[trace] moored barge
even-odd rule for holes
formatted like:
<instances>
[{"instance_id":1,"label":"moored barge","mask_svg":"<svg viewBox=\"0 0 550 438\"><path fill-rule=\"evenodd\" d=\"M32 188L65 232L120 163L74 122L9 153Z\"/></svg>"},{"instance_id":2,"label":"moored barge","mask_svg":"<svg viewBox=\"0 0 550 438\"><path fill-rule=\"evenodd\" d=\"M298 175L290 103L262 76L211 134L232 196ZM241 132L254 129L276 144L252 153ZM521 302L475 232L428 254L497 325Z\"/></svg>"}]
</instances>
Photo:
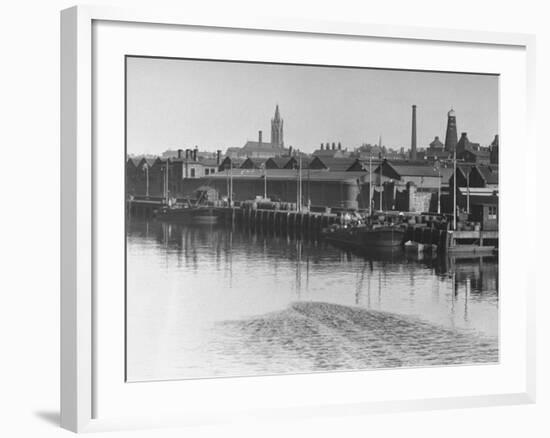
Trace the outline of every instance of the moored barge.
<instances>
[{"instance_id":1,"label":"moored barge","mask_svg":"<svg viewBox=\"0 0 550 438\"><path fill-rule=\"evenodd\" d=\"M330 227L322 233L326 240L337 244L344 245L359 249L386 248L394 248L402 245L405 237L405 228L400 225L362 225L357 225Z\"/></svg>"}]
</instances>

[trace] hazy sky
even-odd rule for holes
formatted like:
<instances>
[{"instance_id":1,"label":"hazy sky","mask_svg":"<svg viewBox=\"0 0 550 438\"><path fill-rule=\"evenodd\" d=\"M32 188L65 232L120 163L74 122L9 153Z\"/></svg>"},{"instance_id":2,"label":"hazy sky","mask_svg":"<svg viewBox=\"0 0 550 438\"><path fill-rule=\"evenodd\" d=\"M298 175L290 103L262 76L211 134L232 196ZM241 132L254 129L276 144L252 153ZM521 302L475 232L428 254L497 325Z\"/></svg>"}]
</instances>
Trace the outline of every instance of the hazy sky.
<instances>
[{"instance_id":1,"label":"hazy sky","mask_svg":"<svg viewBox=\"0 0 550 438\"><path fill-rule=\"evenodd\" d=\"M127 112L128 153L160 153L167 149L189 148L198 145L201 150L213 150L243 145L248 140L256 140L258 131L262 129L264 141L270 141L270 122L277 102L284 122L285 147L291 145L306 152L318 149L321 142L341 142L343 146L352 148L366 142L377 143L379 134L387 147L410 147L411 131L411 105L417 104L417 140L419 148L427 146L437 134L444 142L447 112L452 106L456 112L458 132L467 132L470 140L487 146L498 131L498 77L484 75L323 67L146 58L127 58Z\"/></svg>"}]
</instances>

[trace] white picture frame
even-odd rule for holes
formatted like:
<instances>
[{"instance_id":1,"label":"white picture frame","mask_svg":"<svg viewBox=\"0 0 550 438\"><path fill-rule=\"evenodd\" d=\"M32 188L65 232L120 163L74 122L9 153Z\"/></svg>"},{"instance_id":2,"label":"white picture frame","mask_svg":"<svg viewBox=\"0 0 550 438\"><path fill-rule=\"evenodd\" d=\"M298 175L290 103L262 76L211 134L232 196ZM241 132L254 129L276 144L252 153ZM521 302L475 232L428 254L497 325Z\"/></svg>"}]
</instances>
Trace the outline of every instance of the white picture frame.
<instances>
[{"instance_id":1,"label":"white picture frame","mask_svg":"<svg viewBox=\"0 0 550 438\"><path fill-rule=\"evenodd\" d=\"M97 206L102 202L96 189L98 160L94 153L94 123L98 116L94 92L97 70L94 64L97 36L94 32L94 23L130 23L134 25L183 26L207 32L211 29L237 29L248 38L256 38L259 32L267 32L299 38L311 35L378 39L398 43L423 44L428 43L443 44L450 43L470 47L483 46L489 49L519 51L525 61L521 68L527 84L520 92L526 121L518 121L526 139L524 148L526 156L535 151L533 132L534 110L534 37L530 35L375 25L359 23L320 22L293 19L283 20L269 18L198 16L189 11L165 12L153 9L140 11L90 6L79 6L62 11L61 16L61 426L75 432L185 424L200 424L223 421L238 414L232 411L224 415L223 406L215 412L181 412L176 405L171 413L160 408L146 417L121 411L120 415L96 415L102 409L97 390L99 369L105 365L98 362L98 344L102 338L97 331L98 314L97 287L109 279L98 279ZM347 397L344 390L333 404L321 399L318 403L303 401L299 406L286 403L278 398L269 406L263 406L257 411L248 411L247 415L272 418L292 418L315 415L340 415L344 413L393 412L407 410L531 403L535 401L535 345L534 274L525 262L520 268L521 304L516 311L522 313L525 324L519 324L521 338L517 344L525 347L521 357L521 375L514 390L505 389L481 394L467 393L460 396L443 394L436 397L416 398L410 395L388 399L370 400ZM526 189L536 177L533 170L518 166L516 177L526 180L517 186L503 184L526 202L535 199L535 193ZM199 381L194 384L200 391L207 387L211 394L229 390L221 380ZM514 239L516 250L534 248L536 229L531 229L520 239ZM348 373L345 383L353 385L354 379L360 379L361 373ZM291 376L293 385L310 377ZM314 385L329 377L314 376ZM263 377L254 377L254 384L261 384ZM409 371L400 372L405 380ZM244 390L253 395L254 388ZM433 371L422 370L425 376ZM243 412L248 408L242 403ZM164 386L177 384L168 382Z\"/></svg>"}]
</instances>

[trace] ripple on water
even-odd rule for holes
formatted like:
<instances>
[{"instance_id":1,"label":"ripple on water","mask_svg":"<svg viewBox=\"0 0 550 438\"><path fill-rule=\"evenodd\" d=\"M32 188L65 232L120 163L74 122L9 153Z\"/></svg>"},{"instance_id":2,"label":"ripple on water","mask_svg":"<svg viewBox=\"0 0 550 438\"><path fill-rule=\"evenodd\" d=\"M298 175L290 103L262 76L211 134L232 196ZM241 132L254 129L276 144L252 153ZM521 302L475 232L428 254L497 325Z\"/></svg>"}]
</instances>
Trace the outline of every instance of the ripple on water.
<instances>
[{"instance_id":1,"label":"ripple on water","mask_svg":"<svg viewBox=\"0 0 550 438\"><path fill-rule=\"evenodd\" d=\"M224 356L225 360L239 362L250 372L281 373L340 370L488 363L498 362L498 339L482 338L472 334L449 329L412 318L389 313L320 302L298 302L291 305L288 309L241 321L226 321L218 323L215 329L217 342L211 346L211 353Z\"/></svg>"}]
</instances>

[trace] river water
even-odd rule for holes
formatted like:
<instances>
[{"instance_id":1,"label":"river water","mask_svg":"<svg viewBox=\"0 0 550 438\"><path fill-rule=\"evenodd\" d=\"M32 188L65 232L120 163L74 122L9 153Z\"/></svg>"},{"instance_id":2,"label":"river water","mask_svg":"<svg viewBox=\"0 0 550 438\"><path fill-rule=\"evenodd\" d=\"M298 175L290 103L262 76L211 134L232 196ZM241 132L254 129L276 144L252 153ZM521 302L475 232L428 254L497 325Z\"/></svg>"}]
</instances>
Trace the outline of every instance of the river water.
<instances>
[{"instance_id":1,"label":"river water","mask_svg":"<svg viewBox=\"0 0 550 438\"><path fill-rule=\"evenodd\" d=\"M320 241L221 226L189 226L132 218L127 224L127 381L159 380L416 366L434 366L498 362L498 261L493 257L464 259L428 258L404 254L401 250L383 254L353 254Z\"/></svg>"}]
</instances>

